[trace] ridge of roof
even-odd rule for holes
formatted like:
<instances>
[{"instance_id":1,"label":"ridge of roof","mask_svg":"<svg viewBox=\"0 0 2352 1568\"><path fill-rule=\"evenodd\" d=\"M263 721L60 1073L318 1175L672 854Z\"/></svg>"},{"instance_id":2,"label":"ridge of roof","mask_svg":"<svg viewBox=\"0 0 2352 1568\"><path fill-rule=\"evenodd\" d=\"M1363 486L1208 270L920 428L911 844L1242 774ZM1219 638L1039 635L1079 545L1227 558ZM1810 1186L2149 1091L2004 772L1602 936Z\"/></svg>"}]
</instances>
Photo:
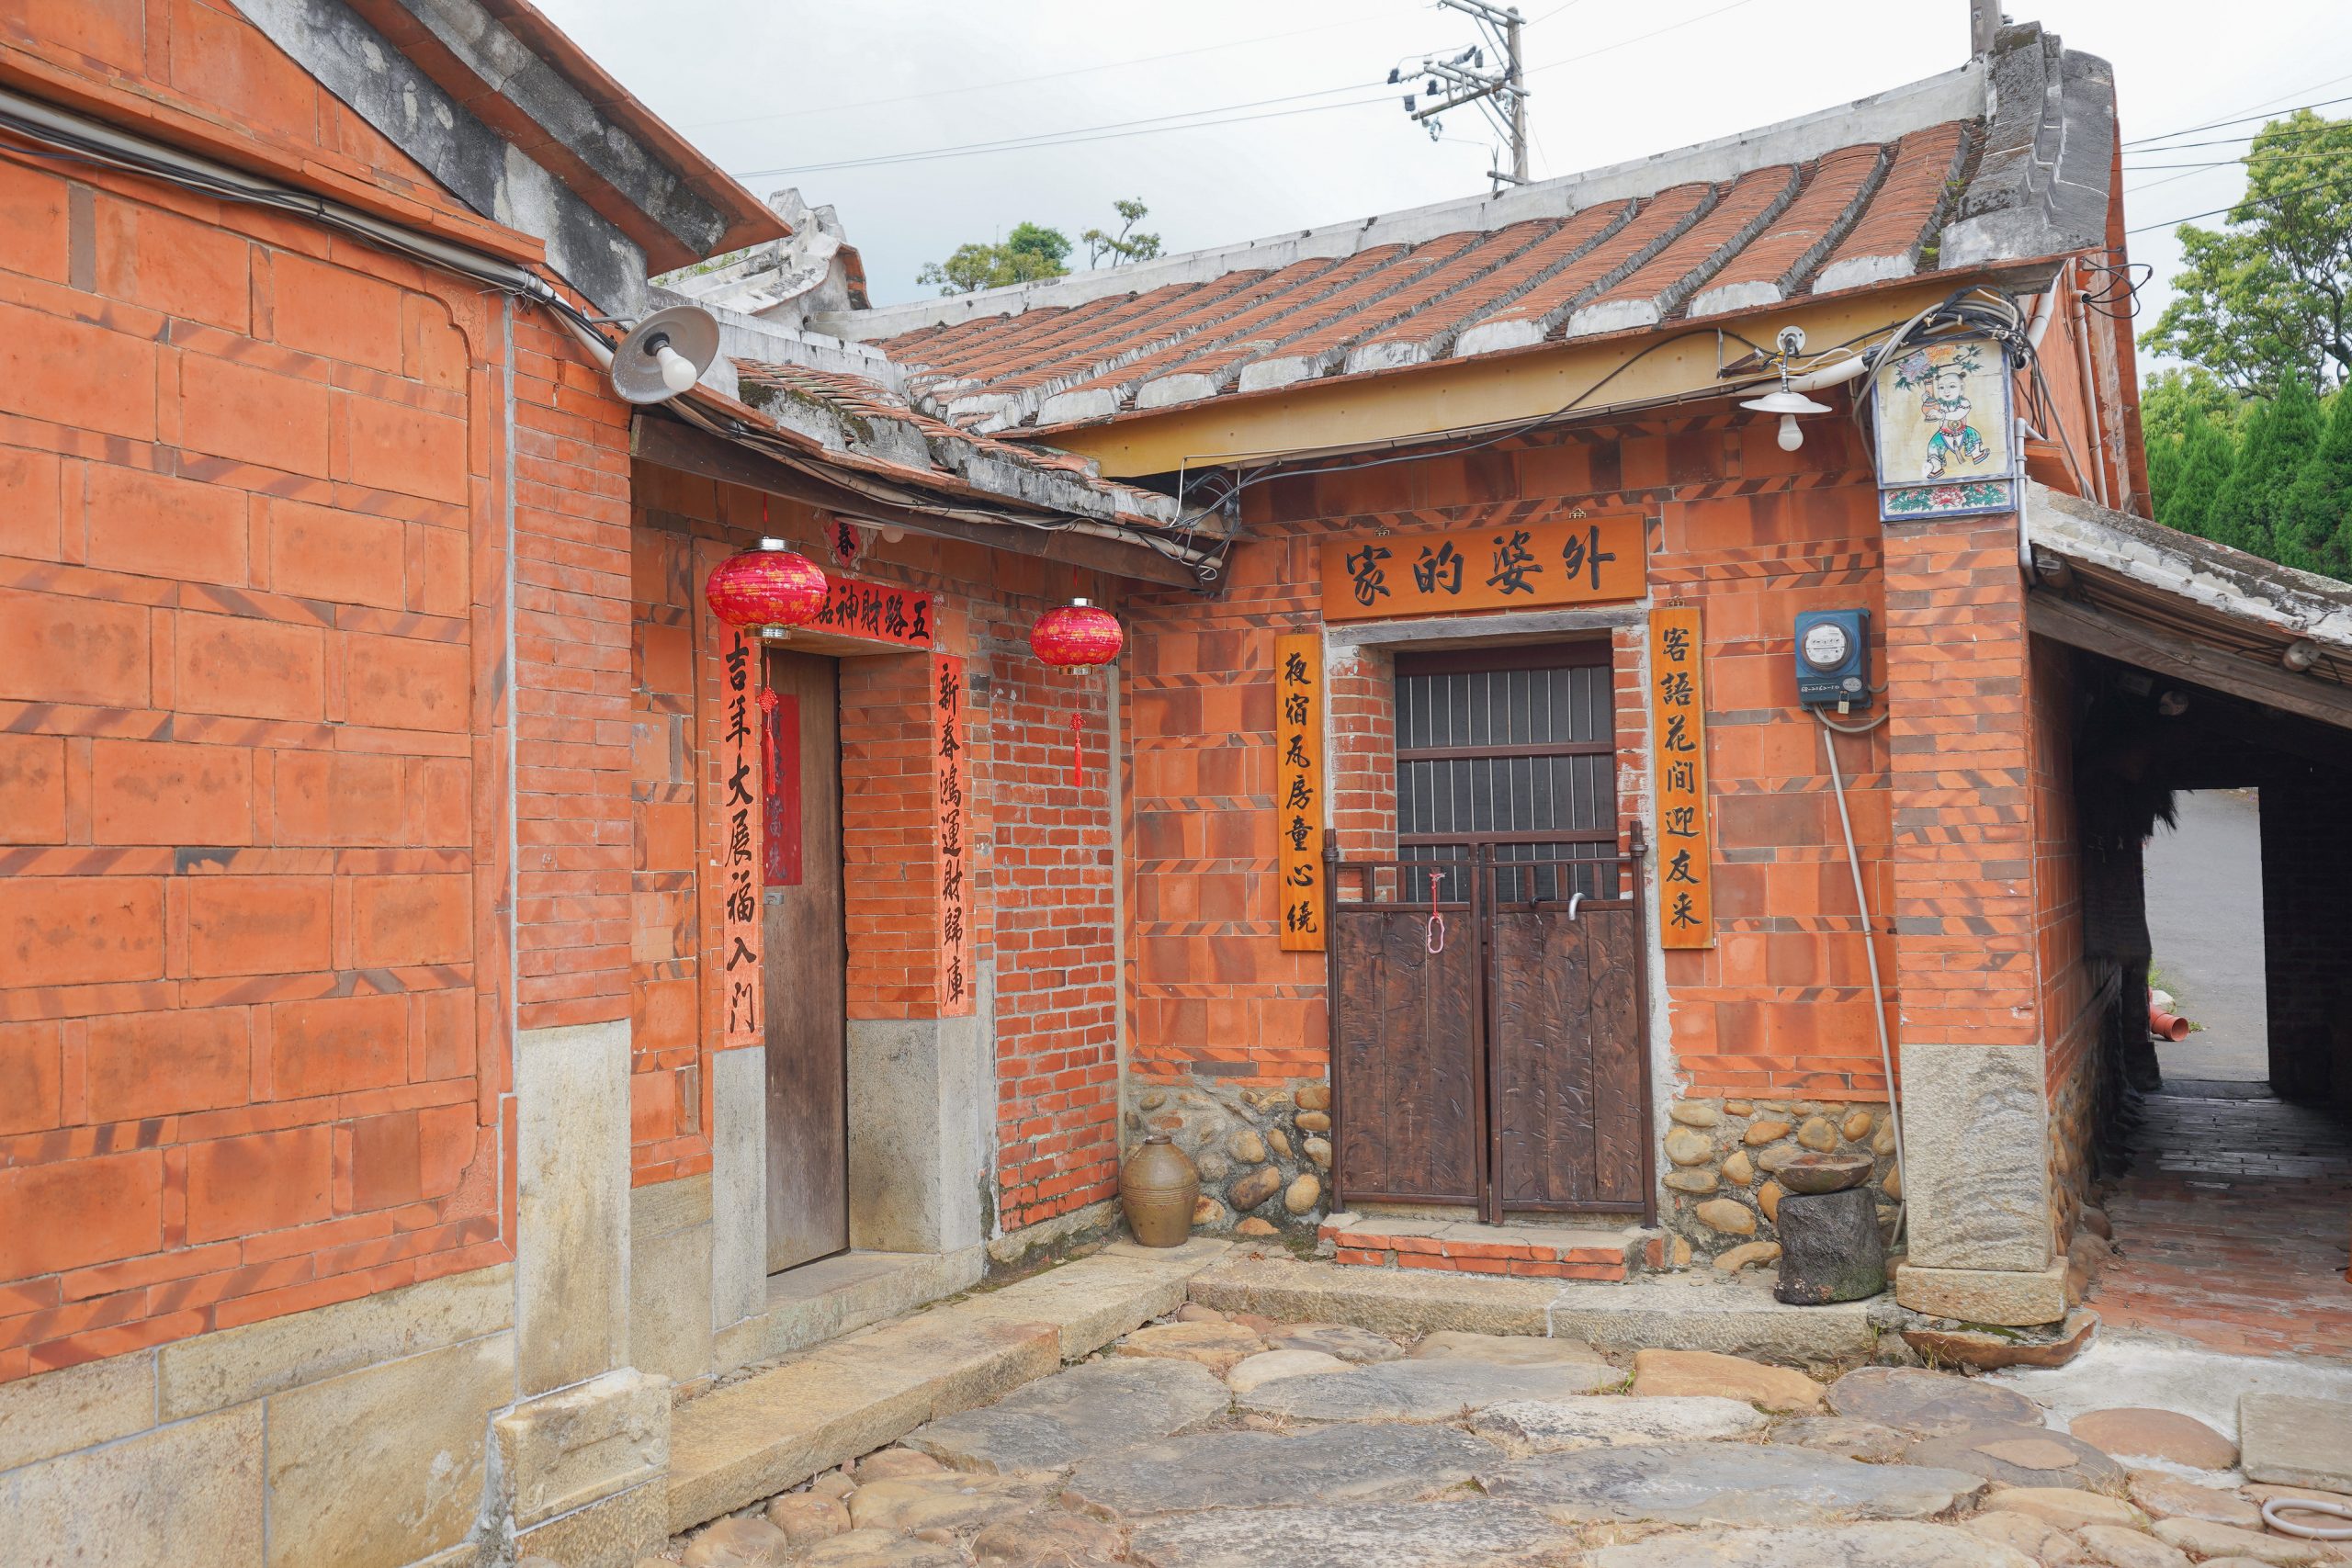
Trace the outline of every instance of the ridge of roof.
<instances>
[{"instance_id":1,"label":"ridge of roof","mask_svg":"<svg viewBox=\"0 0 2352 1568\"><path fill-rule=\"evenodd\" d=\"M933 326L1048 306L1070 306L1172 283L1202 281L1239 267L1274 269L1306 258L1345 256L1384 244L1412 243L1456 231L1490 231L1532 219L1559 219L1605 201L1650 197L1679 185L1728 180L1773 164L1806 162L1859 142L1892 142L1909 131L1985 114L1989 61L1981 57L1950 72L1767 126L1506 190L1499 195L1463 197L1045 280L829 315L812 323L831 334L873 341Z\"/></svg>"}]
</instances>

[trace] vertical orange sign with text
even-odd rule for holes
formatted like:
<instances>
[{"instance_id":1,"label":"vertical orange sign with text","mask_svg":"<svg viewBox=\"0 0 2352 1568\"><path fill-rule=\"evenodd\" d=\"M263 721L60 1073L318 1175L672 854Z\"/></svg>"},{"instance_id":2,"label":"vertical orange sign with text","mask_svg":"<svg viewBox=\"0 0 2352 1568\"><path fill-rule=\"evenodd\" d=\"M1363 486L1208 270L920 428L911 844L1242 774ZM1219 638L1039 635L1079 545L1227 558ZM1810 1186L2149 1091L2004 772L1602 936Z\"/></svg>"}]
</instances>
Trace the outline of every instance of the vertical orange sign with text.
<instances>
[{"instance_id":1,"label":"vertical orange sign with text","mask_svg":"<svg viewBox=\"0 0 2352 1568\"><path fill-rule=\"evenodd\" d=\"M1277 635L1275 645L1277 768L1275 777L1281 897L1280 946L1286 951L1325 951L1324 775L1323 728L1325 694L1320 635L1310 633Z\"/></svg>"},{"instance_id":2,"label":"vertical orange sign with text","mask_svg":"<svg viewBox=\"0 0 2352 1568\"><path fill-rule=\"evenodd\" d=\"M1712 838L1707 793L1704 739L1705 694L1700 609L1694 605L1668 605L1653 609L1649 617L1651 724L1657 818L1657 846L1661 940L1666 948L1707 948L1715 944L1712 910Z\"/></svg>"}]
</instances>

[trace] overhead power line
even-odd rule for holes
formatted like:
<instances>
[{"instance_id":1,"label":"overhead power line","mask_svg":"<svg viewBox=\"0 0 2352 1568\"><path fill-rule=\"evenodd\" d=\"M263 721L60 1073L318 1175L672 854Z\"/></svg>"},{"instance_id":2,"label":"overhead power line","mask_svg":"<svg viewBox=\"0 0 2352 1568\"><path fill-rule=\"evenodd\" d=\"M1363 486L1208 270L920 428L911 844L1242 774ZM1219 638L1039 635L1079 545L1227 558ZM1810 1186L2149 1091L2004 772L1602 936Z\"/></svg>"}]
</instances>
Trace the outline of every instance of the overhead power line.
<instances>
[{"instance_id":1,"label":"overhead power line","mask_svg":"<svg viewBox=\"0 0 2352 1568\"><path fill-rule=\"evenodd\" d=\"M1336 21L1277 33L1227 40L1185 49L1008 79L991 77L963 85L754 115L682 123L680 130L692 130L850 112L854 110L1034 84L1289 39L1341 27L1362 27L1364 17L1352 16Z\"/></svg>"},{"instance_id":2,"label":"overhead power line","mask_svg":"<svg viewBox=\"0 0 2352 1568\"><path fill-rule=\"evenodd\" d=\"M2158 152L2171 150L2164 147L2151 147L2150 143L2172 141L2175 138L2237 125L2268 120L2282 116L2352 102L2352 95L2302 105L2275 108L2253 114L2186 128L2171 132L2125 141L2121 144L2125 149L2139 148ZM2223 141L2242 141L2249 138L2237 136Z\"/></svg>"},{"instance_id":3,"label":"overhead power line","mask_svg":"<svg viewBox=\"0 0 2352 1568\"><path fill-rule=\"evenodd\" d=\"M1755 2L1755 0L1730 0L1729 4L1688 18L1596 49L1530 68L1529 74L1555 69L1598 57L1710 19Z\"/></svg>"},{"instance_id":4,"label":"overhead power line","mask_svg":"<svg viewBox=\"0 0 2352 1568\"><path fill-rule=\"evenodd\" d=\"M1037 133L1032 136L808 164L738 172L738 178L752 179L844 169L864 168L1005 152L1033 151L1104 140L1191 130L1388 103L1385 96L1253 113L1232 114L1227 110L1251 108L1380 85L1376 84L1353 84L1344 86L1244 104L1100 126ZM1194 117L1220 115L1224 118L1204 118ZM1160 123L1183 119L1190 123Z\"/></svg>"},{"instance_id":5,"label":"overhead power line","mask_svg":"<svg viewBox=\"0 0 2352 1568\"><path fill-rule=\"evenodd\" d=\"M2289 191L2249 195L2225 207L2151 224L2143 225L2125 231L2127 235L2177 227L2200 219L2225 215L2252 201L2280 200L2318 194L2336 188L2336 181L2324 181Z\"/></svg>"}]
</instances>

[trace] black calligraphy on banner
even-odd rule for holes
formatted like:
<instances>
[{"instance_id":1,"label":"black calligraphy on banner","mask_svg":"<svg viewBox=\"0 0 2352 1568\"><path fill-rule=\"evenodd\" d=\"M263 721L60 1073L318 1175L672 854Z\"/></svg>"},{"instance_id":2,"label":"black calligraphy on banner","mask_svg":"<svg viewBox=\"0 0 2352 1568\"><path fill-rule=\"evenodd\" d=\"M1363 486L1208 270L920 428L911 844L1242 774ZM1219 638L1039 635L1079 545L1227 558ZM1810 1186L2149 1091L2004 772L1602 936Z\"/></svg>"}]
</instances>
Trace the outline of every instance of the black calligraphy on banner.
<instances>
[{"instance_id":1,"label":"black calligraphy on banner","mask_svg":"<svg viewBox=\"0 0 2352 1568\"><path fill-rule=\"evenodd\" d=\"M1279 723L1276 732L1276 796L1281 947L1286 951L1319 952L1325 949L1324 775L1324 677L1320 635L1316 634L1277 635L1274 660Z\"/></svg>"},{"instance_id":2,"label":"black calligraphy on banner","mask_svg":"<svg viewBox=\"0 0 2352 1568\"><path fill-rule=\"evenodd\" d=\"M835 576L830 580L826 599L808 623L812 629L845 636L885 641L906 647L931 648L935 626L932 596L927 592Z\"/></svg>"},{"instance_id":3,"label":"black calligraphy on banner","mask_svg":"<svg viewBox=\"0 0 2352 1568\"><path fill-rule=\"evenodd\" d=\"M1322 611L1327 621L1526 608L1639 599L1646 591L1646 521L1636 513L1533 515L1532 510L1506 523L1426 535L1383 535L1373 540L1340 534L1321 543Z\"/></svg>"},{"instance_id":4,"label":"black calligraphy on banner","mask_svg":"<svg viewBox=\"0 0 2352 1568\"><path fill-rule=\"evenodd\" d=\"M760 750L765 716L759 642L739 627L722 626L719 691L715 715L716 867L720 904L720 997L722 1042L728 1046L761 1043L763 1037L760 948L762 940L760 818L764 807Z\"/></svg>"},{"instance_id":5,"label":"black calligraphy on banner","mask_svg":"<svg viewBox=\"0 0 2352 1568\"><path fill-rule=\"evenodd\" d=\"M934 767L939 875L938 987L943 1014L967 1014L973 1007L972 940L969 919L967 772L962 729L966 701L964 665L961 658L938 654L933 657Z\"/></svg>"},{"instance_id":6,"label":"black calligraphy on banner","mask_svg":"<svg viewBox=\"0 0 2352 1568\"><path fill-rule=\"evenodd\" d=\"M1700 613L1696 606L1670 605L1653 610L1650 620L1651 729L1655 753L1662 944L1669 948L1704 948L1715 944L1712 909L1712 856L1704 755L1704 684Z\"/></svg>"}]
</instances>

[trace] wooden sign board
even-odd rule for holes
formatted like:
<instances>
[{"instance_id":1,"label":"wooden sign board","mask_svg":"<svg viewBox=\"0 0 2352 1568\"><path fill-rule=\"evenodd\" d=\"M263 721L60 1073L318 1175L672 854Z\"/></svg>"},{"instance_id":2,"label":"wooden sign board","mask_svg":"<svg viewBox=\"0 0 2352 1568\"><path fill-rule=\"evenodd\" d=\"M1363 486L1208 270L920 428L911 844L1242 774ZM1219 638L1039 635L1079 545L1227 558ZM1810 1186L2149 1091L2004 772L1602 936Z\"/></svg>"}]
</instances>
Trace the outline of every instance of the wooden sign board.
<instances>
[{"instance_id":1,"label":"wooden sign board","mask_svg":"<svg viewBox=\"0 0 2352 1568\"><path fill-rule=\"evenodd\" d=\"M1639 599L1646 590L1645 523L1639 513L1611 513L1419 535L1337 536L1322 543L1321 597L1326 622L1519 608L1535 608Z\"/></svg>"},{"instance_id":2,"label":"wooden sign board","mask_svg":"<svg viewBox=\"0 0 2352 1568\"><path fill-rule=\"evenodd\" d=\"M1275 802L1279 847L1278 874L1281 895L1280 946L1284 951L1318 952L1325 950L1325 781L1323 729L1325 694L1321 637L1311 634L1283 634L1275 637L1276 730Z\"/></svg>"},{"instance_id":3,"label":"wooden sign board","mask_svg":"<svg viewBox=\"0 0 2352 1568\"><path fill-rule=\"evenodd\" d=\"M1661 942L1666 948L1708 948L1715 944L1712 913L1712 837L1707 792L1704 739L1705 697L1701 613L1695 605L1654 608L1649 616L1649 666L1651 733L1657 818L1657 844Z\"/></svg>"},{"instance_id":4,"label":"wooden sign board","mask_svg":"<svg viewBox=\"0 0 2352 1568\"><path fill-rule=\"evenodd\" d=\"M826 600L806 624L809 630L883 641L908 648L931 649L935 626L932 595L924 592L836 576L830 578Z\"/></svg>"}]
</instances>

